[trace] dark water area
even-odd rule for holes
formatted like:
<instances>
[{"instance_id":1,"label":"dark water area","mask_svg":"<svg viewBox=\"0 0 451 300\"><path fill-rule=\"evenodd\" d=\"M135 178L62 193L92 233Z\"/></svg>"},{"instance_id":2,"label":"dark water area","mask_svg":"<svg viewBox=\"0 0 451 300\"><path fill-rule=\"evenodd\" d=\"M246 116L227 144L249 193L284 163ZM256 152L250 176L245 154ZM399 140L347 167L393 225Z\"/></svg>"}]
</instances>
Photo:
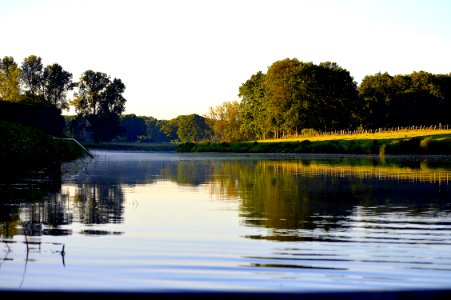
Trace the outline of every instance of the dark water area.
<instances>
[{"instance_id":1,"label":"dark water area","mask_svg":"<svg viewBox=\"0 0 451 300\"><path fill-rule=\"evenodd\" d=\"M9 184L0 186L0 291L66 291L175 292L179 291L206 292L325 292L451 290L451 158L447 156L406 157L382 157L274 154L191 154L94 151L96 157L62 165L62 185L49 187L32 184Z\"/></svg>"}]
</instances>

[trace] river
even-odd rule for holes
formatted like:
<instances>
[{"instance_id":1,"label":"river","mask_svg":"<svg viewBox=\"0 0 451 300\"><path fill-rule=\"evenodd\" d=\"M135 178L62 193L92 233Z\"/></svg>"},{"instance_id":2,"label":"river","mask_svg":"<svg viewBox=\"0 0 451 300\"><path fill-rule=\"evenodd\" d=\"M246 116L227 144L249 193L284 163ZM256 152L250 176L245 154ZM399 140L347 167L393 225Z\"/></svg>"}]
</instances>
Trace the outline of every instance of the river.
<instances>
[{"instance_id":1,"label":"river","mask_svg":"<svg viewBox=\"0 0 451 300\"><path fill-rule=\"evenodd\" d=\"M62 165L63 174L61 186L47 187L31 184L4 185L0 187L0 290L41 291L264 291L287 292L387 291L451 289L451 157L383 157L271 154L187 154L140 152L94 151L95 157Z\"/></svg>"}]
</instances>

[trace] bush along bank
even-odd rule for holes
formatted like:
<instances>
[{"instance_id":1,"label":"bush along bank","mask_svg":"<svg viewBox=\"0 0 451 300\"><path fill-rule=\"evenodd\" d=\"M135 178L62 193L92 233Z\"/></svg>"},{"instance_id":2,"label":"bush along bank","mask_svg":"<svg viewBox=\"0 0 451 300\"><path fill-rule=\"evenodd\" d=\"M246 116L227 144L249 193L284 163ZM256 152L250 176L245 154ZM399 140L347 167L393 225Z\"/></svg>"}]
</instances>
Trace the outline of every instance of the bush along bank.
<instances>
[{"instance_id":1,"label":"bush along bank","mask_svg":"<svg viewBox=\"0 0 451 300\"><path fill-rule=\"evenodd\" d=\"M400 154L407 155L411 154L434 155L451 155L451 135L435 135L422 137L391 139L358 139L311 141L307 140L296 142L264 142L200 143L187 143L179 145L176 150L178 152L221 152L244 153L307 153L330 154L376 154L380 155L391 154Z\"/></svg>"},{"instance_id":2,"label":"bush along bank","mask_svg":"<svg viewBox=\"0 0 451 300\"><path fill-rule=\"evenodd\" d=\"M62 140L58 140L38 129L18 124L5 121L0 121L0 163L2 167L2 172L0 172L0 181L14 181L21 178L38 174L43 174L51 180L53 176L57 176L60 171L60 166L62 162L74 160L84 156L84 151L74 143Z\"/></svg>"}]
</instances>

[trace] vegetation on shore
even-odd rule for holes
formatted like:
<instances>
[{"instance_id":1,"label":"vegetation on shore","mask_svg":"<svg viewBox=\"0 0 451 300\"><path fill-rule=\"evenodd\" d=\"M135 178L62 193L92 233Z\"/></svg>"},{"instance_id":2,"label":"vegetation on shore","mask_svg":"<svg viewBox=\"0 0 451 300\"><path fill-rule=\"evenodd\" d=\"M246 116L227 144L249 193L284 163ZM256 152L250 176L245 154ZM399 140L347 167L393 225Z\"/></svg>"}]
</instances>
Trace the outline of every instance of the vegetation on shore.
<instances>
[{"instance_id":1,"label":"vegetation on shore","mask_svg":"<svg viewBox=\"0 0 451 300\"><path fill-rule=\"evenodd\" d=\"M176 148L176 152L225 152L248 153L308 153L331 154L374 154L378 155L393 154L413 154L436 155L451 155L451 132L445 131L441 132L437 131L433 134L422 134L418 131L406 132L403 135L390 133L362 134L351 136L329 136L280 140L261 141L250 142L194 143L185 143Z\"/></svg>"},{"instance_id":2,"label":"vegetation on shore","mask_svg":"<svg viewBox=\"0 0 451 300\"><path fill-rule=\"evenodd\" d=\"M40 129L53 136L64 136L76 138L92 149L152 151L208 152L260 152L383 154L450 154L450 134L447 130L451 120L451 74L434 74L422 71L401 75L378 74L366 76L359 85L355 82L349 71L333 62L323 62L316 64L288 58L273 62L265 73L260 71L253 75L238 88L240 101L226 102L208 111L204 116L195 114L179 116L171 120L160 120L150 117L123 114L126 100L123 96L125 85L121 80L101 72L85 71L76 83L72 79L72 74L66 71L58 64L43 66L41 58L30 54L19 66L10 55L0 60L0 119ZM64 160L56 153L63 148L51 136L34 139L28 137L38 135L19 127L21 141L12 141L10 135L3 136L2 162L10 156L16 158L15 165L25 160L32 167L37 163L46 164L50 157L55 161ZM383 128L412 126L436 124L440 131L431 133L423 132L417 135L407 132L374 134ZM60 113L70 105L74 107L78 115L62 117ZM358 135L343 135L350 130L362 132ZM73 99L66 98L69 91L73 91ZM336 137L333 132L342 132Z\"/></svg>"},{"instance_id":3,"label":"vegetation on shore","mask_svg":"<svg viewBox=\"0 0 451 300\"><path fill-rule=\"evenodd\" d=\"M59 172L59 167L62 162L74 160L83 157L85 154L81 148L74 143L54 138L50 135L38 129L18 124L0 120L0 143L2 146L0 149L0 161L2 165L2 170L0 177L1 181L10 180L14 180L25 176L29 176L33 173L44 173L51 176L51 172Z\"/></svg>"},{"instance_id":4,"label":"vegetation on shore","mask_svg":"<svg viewBox=\"0 0 451 300\"><path fill-rule=\"evenodd\" d=\"M179 144L171 143L154 143L122 142L110 142L106 143L83 143L83 146L90 149L105 150L113 150L134 151L175 151Z\"/></svg>"}]
</instances>

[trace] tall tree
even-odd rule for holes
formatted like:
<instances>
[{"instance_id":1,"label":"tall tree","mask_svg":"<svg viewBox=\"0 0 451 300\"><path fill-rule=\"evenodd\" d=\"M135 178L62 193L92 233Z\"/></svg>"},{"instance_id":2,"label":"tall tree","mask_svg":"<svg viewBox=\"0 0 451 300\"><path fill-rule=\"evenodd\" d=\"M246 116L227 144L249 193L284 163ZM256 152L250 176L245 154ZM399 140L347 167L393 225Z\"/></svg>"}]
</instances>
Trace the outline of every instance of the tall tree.
<instances>
[{"instance_id":1,"label":"tall tree","mask_svg":"<svg viewBox=\"0 0 451 300\"><path fill-rule=\"evenodd\" d=\"M107 113L111 113L119 115L124 111L126 99L122 96L125 90L125 84L119 79L114 78L111 82L108 83L100 99L100 114Z\"/></svg>"},{"instance_id":2,"label":"tall tree","mask_svg":"<svg viewBox=\"0 0 451 300\"><path fill-rule=\"evenodd\" d=\"M273 127L274 136L278 138L285 124L286 119L284 114L291 106L294 98L295 90L294 91L295 86L293 81L293 77L300 63L298 59L288 59L276 61L268 68L265 79L265 84L267 91L267 106L270 114Z\"/></svg>"},{"instance_id":3,"label":"tall tree","mask_svg":"<svg viewBox=\"0 0 451 300\"><path fill-rule=\"evenodd\" d=\"M124 111L126 99L122 95L125 89L125 86L120 79L114 78L112 81L107 74L90 70L86 70L82 75L78 84L78 91L75 95L74 99L71 103L75 108L78 115L85 118L90 124L94 140L99 141L110 140L119 134L120 130L120 114Z\"/></svg>"},{"instance_id":4,"label":"tall tree","mask_svg":"<svg viewBox=\"0 0 451 300\"><path fill-rule=\"evenodd\" d=\"M0 99L8 101L12 101L16 102L20 100L20 73L21 71L16 62L15 62L13 57L9 56L6 56L2 59L0 59Z\"/></svg>"},{"instance_id":5,"label":"tall tree","mask_svg":"<svg viewBox=\"0 0 451 300\"><path fill-rule=\"evenodd\" d=\"M265 139L270 132L271 128L269 113L266 105L267 93L265 82L265 77L266 75L259 71L239 87L239 97L241 98L240 105L240 115L241 123L240 132L249 139L253 139L257 138L261 139Z\"/></svg>"},{"instance_id":6,"label":"tall tree","mask_svg":"<svg viewBox=\"0 0 451 300\"><path fill-rule=\"evenodd\" d=\"M332 62L322 62L316 67L317 71L314 78L315 84L313 88L314 92L314 96L316 100L311 111L310 118L316 121L312 127L319 130L332 130L352 128L356 125L354 122L360 109L360 103L358 99L357 85L353 78L348 71L344 69L337 64Z\"/></svg>"},{"instance_id":7,"label":"tall tree","mask_svg":"<svg viewBox=\"0 0 451 300\"><path fill-rule=\"evenodd\" d=\"M60 64L54 63L56 64L49 65L44 69L43 76L43 93L45 101L57 107L57 108L64 109L68 108L68 105L66 97L68 91L72 90L76 86L72 81L72 74L64 70Z\"/></svg>"},{"instance_id":8,"label":"tall tree","mask_svg":"<svg viewBox=\"0 0 451 300\"><path fill-rule=\"evenodd\" d=\"M109 83L111 82L109 77L107 74L100 72L95 72L91 70L86 70L82 75L78 83L78 91L75 95L75 97L72 102L74 106L77 113L83 116L96 115L101 112L101 108L105 91Z\"/></svg>"},{"instance_id":9,"label":"tall tree","mask_svg":"<svg viewBox=\"0 0 451 300\"><path fill-rule=\"evenodd\" d=\"M365 127L376 128L381 127L390 126L390 108L392 104L394 95L393 84L393 77L386 73L376 73L378 74L365 76L359 86L359 96L364 103L366 112L365 113L366 116Z\"/></svg>"},{"instance_id":10,"label":"tall tree","mask_svg":"<svg viewBox=\"0 0 451 300\"><path fill-rule=\"evenodd\" d=\"M41 58L35 55L31 55L26 57L23 62L21 68L22 72L21 73L21 80L26 96L28 96L34 101L39 101L36 97L42 96L43 78L43 67Z\"/></svg>"}]
</instances>

